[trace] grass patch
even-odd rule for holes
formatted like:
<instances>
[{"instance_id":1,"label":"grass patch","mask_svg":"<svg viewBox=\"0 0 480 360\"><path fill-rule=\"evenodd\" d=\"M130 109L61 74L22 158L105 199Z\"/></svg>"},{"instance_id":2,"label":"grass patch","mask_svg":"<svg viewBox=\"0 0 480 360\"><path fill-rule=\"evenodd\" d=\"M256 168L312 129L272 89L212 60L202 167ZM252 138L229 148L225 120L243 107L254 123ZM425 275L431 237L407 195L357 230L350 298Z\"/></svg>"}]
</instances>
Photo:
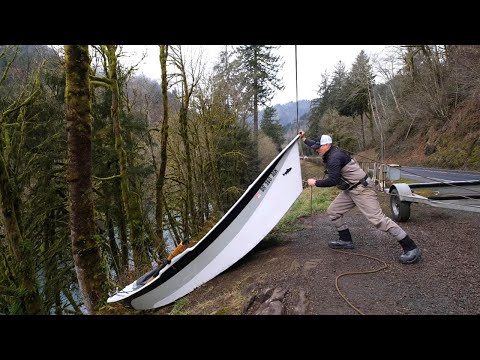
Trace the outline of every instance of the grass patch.
<instances>
[{"instance_id":1,"label":"grass patch","mask_svg":"<svg viewBox=\"0 0 480 360\"><path fill-rule=\"evenodd\" d=\"M419 182L412 179L401 178L401 179L393 181L386 181L385 183L385 187L388 188L393 184L399 183L403 183L410 184Z\"/></svg>"},{"instance_id":2,"label":"grass patch","mask_svg":"<svg viewBox=\"0 0 480 360\"><path fill-rule=\"evenodd\" d=\"M428 198L435 195L436 192L432 190L424 189L419 189L415 191L412 191L414 194Z\"/></svg>"},{"instance_id":3,"label":"grass patch","mask_svg":"<svg viewBox=\"0 0 480 360\"><path fill-rule=\"evenodd\" d=\"M307 187L309 188L304 189L292 206L274 229L283 232L292 231L292 224L301 217L310 216L314 213L319 212L324 212L328 207L333 199L337 196L340 191L336 187L328 188Z\"/></svg>"},{"instance_id":4,"label":"grass patch","mask_svg":"<svg viewBox=\"0 0 480 360\"><path fill-rule=\"evenodd\" d=\"M188 309L188 314L205 315L225 315L240 314L246 299L241 293L240 286L246 286L240 280L232 285L229 291L227 289L219 291L219 295L214 298L209 300L205 300ZM221 304L221 308L217 307Z\"/></svg>"},{"instance_id":5,"label":"grass patch","mask_svg":"<svg viewBox=\"0 0 480 360\"><path fill-rule=\"evenodd\" d=\"M188 312L183 308L186 308L188 306L189 302L187 298L181 298L175 302L175 304L169 315L188 315Z\"/></svg>"},{"instance_id":6,"label":"grass patch","mask_svg":"<svg viewBox=\"0 0 480 360\"><path fill-rule=\"evenodd\" d=\"M230 315L231 313L231 309L229 308L222 308L212 313L212 315Z\"/></svg>"},{"instance_id":7,"label":"grass patch","mask_svg":"<svg viewBox=\"0 0 480 360\"><path fill-rule=\"evenodd\" d=\"M257 245L257 250L261 250L264 248L266 248L280 244L282 241L281 237L276 233L274 232L270 232L270 233L266 235L264 239Z\"/></svg>"}]
</instances>

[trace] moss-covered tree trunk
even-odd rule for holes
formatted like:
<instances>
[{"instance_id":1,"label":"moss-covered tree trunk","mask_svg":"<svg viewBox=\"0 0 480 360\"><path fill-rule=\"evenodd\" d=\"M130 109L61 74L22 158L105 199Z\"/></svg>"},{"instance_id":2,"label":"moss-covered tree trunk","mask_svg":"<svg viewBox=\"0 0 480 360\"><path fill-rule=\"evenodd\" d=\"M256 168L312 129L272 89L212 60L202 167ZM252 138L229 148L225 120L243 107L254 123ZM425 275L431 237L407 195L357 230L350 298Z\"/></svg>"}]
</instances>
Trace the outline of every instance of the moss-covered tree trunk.
<instances>
[{"instance_id":1,"label":"moss-covered tree trunk","mask_svg":"<svg viewBox=\"0 0 480 360\"><path fill-rule=\"evenodd\" d=\"M187 238L195 233L195 227L196 211L194 203L193 185L192 162L189 138L188 133L188 120L187 116L188 112L188 101L183 100L179 114L180 126L180 131L184 146L185 152L186 178L186 203L187 207L185 223L185 235Z\"/></svg>"},{"instance_id":2,"label":"moss-covered tree trunk","mask_svg":"<svg viewBox=\"0 0 480 360\"><path fill-rule=\"evenodd\" d=\"M114 201L118 206L118 226L120 242L121 254L121 260L120 267L123 269L128 269L128 263L129 251L127 231L127 226L124 214L126 214L122 200L121 191L121 180L117 178L114 180L113 187L115 188L114 195Z\"/></svg>"},{"instance_id":3,"label":"moss-covered tree trunk","mask_svg":"<svg viewBox=\"0 0 480 360\"><path fill-rule=\"evenodd\" d=\"M163 105L163 117L160 137L160 153L159 168L156 181L156 234L158 241L157 247L159 255L162 257L166 257L167 253L165 240L163 236L163 206L164 200L163 189L165 181L167 158L168 123L169 112L168 101L168 87L166 66L168 53L168 45L160 45L160 59L162 83L161 82Z\"/></svg>"},{"instance_id":4,"label":"moss-covered tree trunk","mask_svg":"<svg viewBox=\"0 0 480 360\"><path fill-rule=\"evenodd\" d=\"M208 176L206 168L206 147L203 146L204 140L200 134L202 125L198 120L200 119L197 112L194 116L194 125L191 129L192 149L192 153L196 154L193 170L193 183L196 184L195 189L195 202L197 210L196 224L199 230L203 228L205 221L209 216L210 213L209 208L210 204L208 178L211 176Z\"/></svg>"},{"instance_id":5,"label":"moss-covered tree trunk","mask_svg":"<svg viewBox=\"0 0 480 360\"><path fill-rule=\"evenodd\" d=\"M165 196L163 196L163 204L165 211L166 212L168 221L170 226L171 232L173 235L173 239L175 246L176 246L182 242L181 236L180 235L178 231L178 224L175 219L170 210Z\"/></svg>"},{"instance_id":6,"label":"moss-covered tree trunk","mask_svg":"<svg viewBox=\"0 0 480 360\"><path fill-rule=\"evenodd\" d=\"M254 89L253 102L254 110L253 108L254 117L254 121L253 125L254 125L253 131L254 139L255 146L257 147L257 152L258 150L258 91L257 87L256 80L254 82Z\"/></svg>"},{"instance_id":7,"label":"moss-covered tree trunk","mask_svg":"<svg viewBox=\"0 0 480 360\"><path fill-rule=\"evenodd\" d=\"M108 76L112 93L112 99L111 112L115 141L115 147L118 158L119 164L121 184L122 200L127 215L127 219L129 226L130 236L135 266L140 266L148 263L147 252L144 246L142 236L143 235L141 214L139 210L138 201L131 196L128 175L127 158L122 137L119 112L120 110L120 95L117 70L117 64L116 45L106 45L106 53L108 60Z\"/></svg>"},{"instance_id":8,"label":"moss-covered tree trunk","mask_svg":"<svg viewBox=\"0 0 480 360\"><path fill-rule=\"evenodd\" d=\"M89 314L93 314L104 301L106 297L106 274L102 264L102 259L99 246L94 238L94 218L92 192L92 143L91 139L92 127L89 72L90 60L88 49L88 45L65 45L66 83L66 112L68 155L67 179L69 188L70 224L73 254L78 281L86 309Z\"/></svg>"},{"instance_id":9,"label":"moss-covered tree trunk","mask_svg":"<svg viewBox=\"0 0 480 360\"><path fill-rule=\"evenodd\" d=\"M253 89L254 95L253 93L254 119L253 129L254 141L255 147L257 148L256 153L257 157L258 155L258 127L259 129L258 120L258 93L259 89L258 78L258 73L256 70L253 75ZM254 52L253 57L253 62L255 69L258 69L258 52L256 48L255 48L253 52Z\"/></svg>"},{"instance_id":10,"label":"moss-covered tree trunk","mask_svg":"<svg viewBox=\"0 0 480 360\"><path fill-rule=\"evenodd\" d=\"M213 126L211 126L207 120L203 127L207 153L207 171L209 172L210 182L212 185L212 191L214 202L214 210L221 209L220 190L220 183L218 173L218 168L217 157L212 153L212 149L217 147L211 145L210 136L214 136L214 131Z\"/></svg>"},{"instance_id":11,"label":"moss-covered tree trunk","mask_svg":"<svg viewBox=\"0 0 480 360\"><path fill-rule=\"evenodd\" d=\"M106 222L108 235L109 246L111 254L113 264L113 268L118 278L120 275L120 267L119 269L120 261L119 250L117 244L115 235L114 224L113 220L111 216L111 211L107 210L105 214L106 218Z\"/></svg>"}]
</instances>

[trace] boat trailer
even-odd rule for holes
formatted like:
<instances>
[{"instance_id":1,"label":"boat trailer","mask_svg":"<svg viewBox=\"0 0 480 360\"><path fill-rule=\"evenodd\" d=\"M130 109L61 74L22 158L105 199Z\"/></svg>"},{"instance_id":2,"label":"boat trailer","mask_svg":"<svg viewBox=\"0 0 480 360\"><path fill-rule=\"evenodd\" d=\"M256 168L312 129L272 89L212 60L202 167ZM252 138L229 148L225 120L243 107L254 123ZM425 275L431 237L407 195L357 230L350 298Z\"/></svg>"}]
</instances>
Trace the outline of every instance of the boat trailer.
<instances>
[{"instance_id":1,"label":"boat trailer","mask_svg":"<svg viewBox=\"0 0 480 360\"><path fill-rule=\"evenodd\" d=\"M410 207L411 203L421 203L436 207L467 211L480 213L480 180L474 180L472 181L456 181L442 182L420 183L409 184L403 183L398 183L391 185L389 189L390 199L390 204L393 220L401 222L407 221L410 216Z\"/></svg>"}]
</instances>

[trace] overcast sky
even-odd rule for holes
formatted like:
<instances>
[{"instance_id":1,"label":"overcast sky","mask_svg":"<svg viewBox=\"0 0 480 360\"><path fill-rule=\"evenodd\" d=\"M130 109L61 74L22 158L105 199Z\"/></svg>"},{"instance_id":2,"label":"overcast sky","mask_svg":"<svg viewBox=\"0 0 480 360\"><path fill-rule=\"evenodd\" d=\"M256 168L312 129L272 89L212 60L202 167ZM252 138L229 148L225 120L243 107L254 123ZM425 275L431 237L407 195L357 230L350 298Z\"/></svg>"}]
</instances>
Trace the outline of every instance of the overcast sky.
<instances>
[{"instance_id":1,"label":"overcast sky","mask_svg":"<svg viewBox=\"0 0 480 360\"><path fill-rule=\"evenodd\" d=\"M380 53L387 45L297 45L297 52L298 100L311 100L316 98L322 75L325 71L332 72L336 64L341 60L348 70L362 49L370 56ZM277 91L271 105L286 103L290 101L296 101L295 53L295 45L281 45L277 52L283 59L284 65L279 75L283 80L285 87L284 91ZM144 46L136 45L125 45L124 50L131 54L139 54L143 51L147 51L147 56L139 67L139 71L149 77L160 81L159 51L157 45ZM225 50L225 45L198 45L186 48L192 53L203 52L211 67L213 62L217 60L219 52Z\"/></svg>"}]
</instances>

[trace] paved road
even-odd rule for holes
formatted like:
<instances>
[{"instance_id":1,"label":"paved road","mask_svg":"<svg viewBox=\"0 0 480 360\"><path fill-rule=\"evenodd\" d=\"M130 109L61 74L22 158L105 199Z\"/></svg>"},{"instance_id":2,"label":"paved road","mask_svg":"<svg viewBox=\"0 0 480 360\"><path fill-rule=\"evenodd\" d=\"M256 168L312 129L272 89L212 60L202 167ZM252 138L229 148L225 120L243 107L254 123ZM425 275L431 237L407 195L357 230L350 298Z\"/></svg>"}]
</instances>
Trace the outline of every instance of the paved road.
<instances>
[{"instance_id":1,"label":"paved road","mask_svg":"<svg viewBox=\"0 0 480 360\"><path fill-rule=\"evenodd\" d=\"M420 183L428 182L449 181L459 181L476 180L480 180L480 172L473 172L457 170L438 169L419 167L409 167L401 166L401 177L404 178L413 180Z\"/></svg>"}]
</instances>

